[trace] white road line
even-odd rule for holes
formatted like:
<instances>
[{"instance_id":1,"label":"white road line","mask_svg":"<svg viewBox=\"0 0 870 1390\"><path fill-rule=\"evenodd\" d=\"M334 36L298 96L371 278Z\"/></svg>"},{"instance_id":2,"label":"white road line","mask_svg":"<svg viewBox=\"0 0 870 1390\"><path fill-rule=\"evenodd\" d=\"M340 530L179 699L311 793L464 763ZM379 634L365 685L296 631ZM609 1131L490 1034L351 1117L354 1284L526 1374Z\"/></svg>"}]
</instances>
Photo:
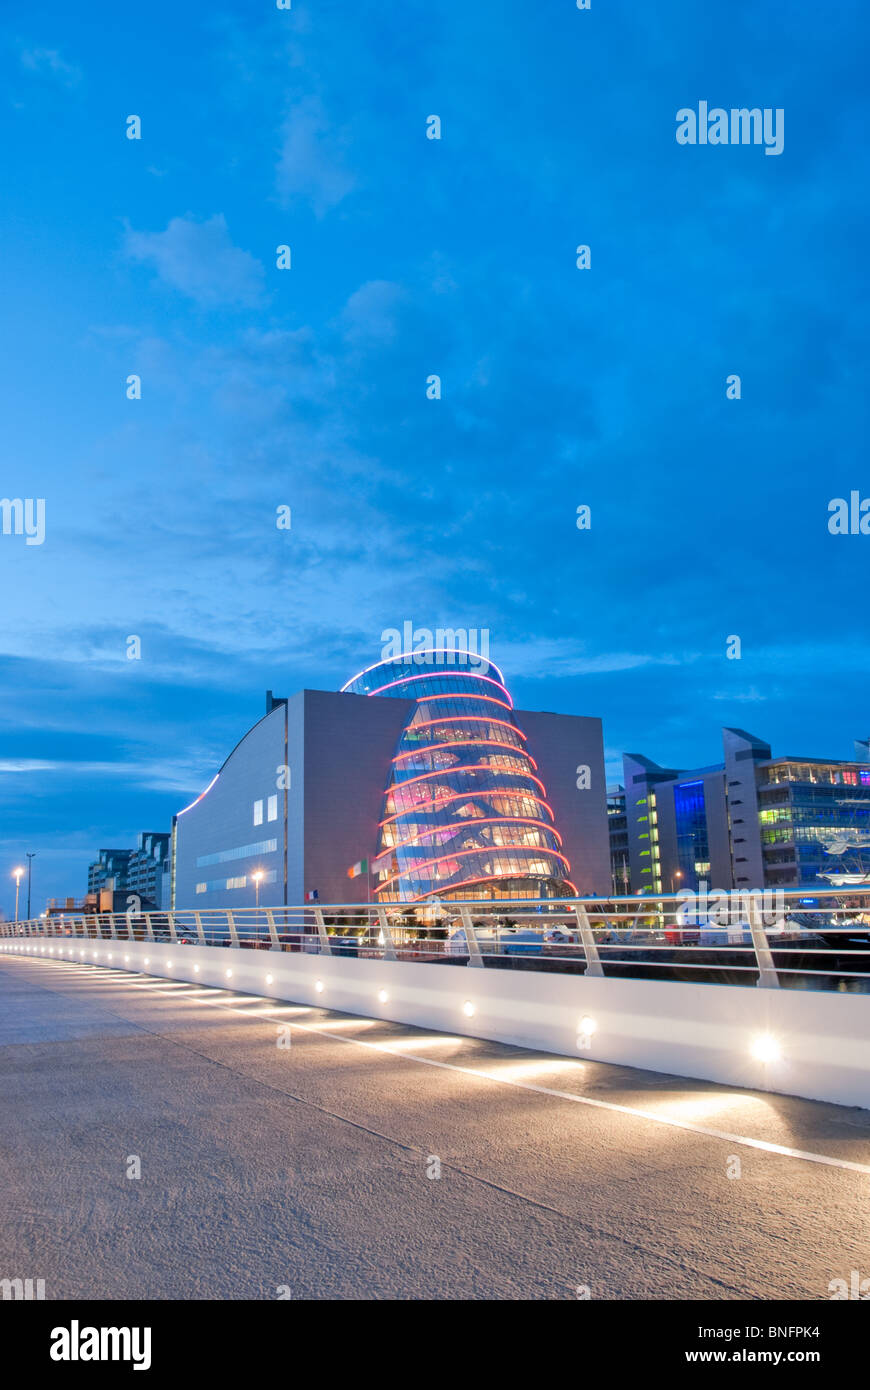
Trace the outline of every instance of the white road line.
<instances>
[{"instance_id":1,"label":"white road line","mask_svg":"<svg viewBox=\"0 0 870 1390\"><path fill-rule=\"evenodd\" d=\"M700 1125L633 1107L574 1094L503 1076L484 1070L462 1066L393 1049L388 1045L330 1032L328 1028L282 1019L283 1026L321 1035L334 1041L386 1054L398 1059L544 1095L569 1102L628 1116L767 1153L860 1173L870 1176L870 1165L853 1162L756 1139ZM234 1013L250 1022L259 1016L225 1003L207 1003L208 1007ZM171 989L157 989L171 998L182 998ZM203 986L223 995L229 992L219 987ZM95 971L110 971L111 967L91 966ZM207 1001L198 995L192 1002L203 1004ZM270 1007L277 1009L283 1005L276 1000ZM133 973L112 970L113 975ZM144 983L139 976L130 983ZM253 996L268 1004L265 996ZM160 981L163 977L148 977ZM373 1022L391 1022L379 1019ZM270 1012L268 1006L262 1013Z\"/></svg>"}]
</instances>

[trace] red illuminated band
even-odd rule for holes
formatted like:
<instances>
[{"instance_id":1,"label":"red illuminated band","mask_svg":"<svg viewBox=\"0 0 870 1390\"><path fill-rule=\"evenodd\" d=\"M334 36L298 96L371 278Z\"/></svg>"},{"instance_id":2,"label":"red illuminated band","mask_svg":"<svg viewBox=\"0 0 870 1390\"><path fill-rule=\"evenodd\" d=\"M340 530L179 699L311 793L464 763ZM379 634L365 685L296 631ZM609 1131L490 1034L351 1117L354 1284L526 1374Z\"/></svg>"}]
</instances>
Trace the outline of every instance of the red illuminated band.
<instances>
[{"instance_id":1,"label":"red illuminated band","mask_svg":"<svg viewBox=\"0 0 870 1390\"><path fill-rule=\"evenodd\" d=\"M447 716L419 721L414 721L406 726L404 733L421 728L434 725L438 726L450 722L467 722L472 721L496 724L506 727L517 733L522 739L527 740L527 735L516 724L487 715L479 715L467 714L465 715Z\"/></svg>"},{"instance_id":2,"label":"red illuminated band","mask_svg":"<svg viewBox=\"0 0 870 1390\"><path fill-rule=\"evenodd\" d=\"M513 796L524 797L541 806L555 819L553 811L548 802L530 792L514 789L494 788L489 790L463 791L437 800L433 799L421 801L388 817L378 824L380 829L406 816L423 813L431 814L439 811L451 802L458 800L468 800L470 797L484 799L496 796L503 797ZM470 825L475 823L475 817L456 822L461 825Z\"/></svg>"},{"instance_id":3,"label":"red illuminated band","mask_svg":"<svg viewBox=\"0 0 870 1390\"><path fill-rule=\"evenodd\" d=\"M503 674L496 664L487 658L480 657L476 654L454 648L424 648L414 651L400 653L393 657L384 658L359 672L341 688L341 694L363 676L381 666L399 665L409 657L412 662L415 655L443 653L464 656L474 656L476 660L482 660L503 679ZM463 674L460 672L449 672L453 674Z\"/></svg>"},{"instance_id":4,"label":"red illuminated band","mask_svg":"<svg viewBox=\"0 0 870 1390\"><path fill-rule=\"evenodd\" d=\"M542 858L550 855L562 860L568 870L571 866L566 857L557 850L532 846L494 846L492 847L477 847L472 849L458 851L440 856L403 869L382 882L378 891L400 878L419 874L423 869L473 854L495 856L502 852L513 855L519 851L535 854ZM510 870L495 877L519 876L519 871Z\"/></svg>"},{"instance_id":5,"label":"red illuminated band","mask_svg":"<svg viewBox=\"0 0 870 1390\"><path fill-rule=\"evenodd\" d=\"M450 832L454 835L465 833L472 827L499 823L531 825L537 826L553 835L561 846L563 842L559 832L552 826L545 822L530 817L518 816L501 816L461 821L452 821L448 825L432 827L404 841L400 841L393 845L384 847L376 858L380 858L418 842L430 835L434 837L440 833ZM514 846L492 846L480 846L482 850L509 848ZM541 846L540 849L550 849L550 846ZM519 846L523 848L534 848L534 846Z\"/></svg>"},{"instance_id":6,"label":"red illuminated band","mask_svg":"<svg viewBox=\"0 0 870 1390\"><path fill-rule=\"evenodd\" d=\"M416 698L418 705L422 705L433 701L446 699L455 702L461 699L485 700L496 704L503 708L511 710L512 706L485 694L477 692L466 691L457 693L441 693L422 695Z\"/></svg>"},{"instance_id":7,"label":"red illuminated band","mask_svg":"<svg viewBox=\"0 0 870 1390\"><path fill-rule=\"evenodd\" d=\"M481 675L470 671L460 671L450 670L442 671L439 667L438 671L431 671L425 674L403 677L382 686L368 693L369 698L376 696L387 690L416 681L437 679L442 675L469 678L488 682L502 690L509 702L508 707L512 708L511 696L504 685L490 677ZM449 698L457 698L464 692L458 692L454 695ZM408 698L423 698L412 696Z\"/></svg>"},{"instance_id":8,"label":"red illuminated band","mask_svg":"<svg viewBox=\"0 0 870 1390\"><path fill-rule=\"evenodd\" d=\"M388 796L398 790L402 790L422 780L434 777L446 777L461 773L477 770L483 770L506 777L527 777L537 783L542 793L546 794L546 788L540 779L531 773L520 773L502 769L494 769L487 764L460 765L452 769L436 770L421 774L400 783L394 783L387 787L386 794Z\"/></svg>"},{"instance_id":9,"label":"red illuminated band","mask_svg":"<svg viewBox=\"0 0 870 1390\"><path fill-rule=\"evenodd\" d=\"M504 881L508 878L522 878L520 873L492 875L481 876L462 881L457 884L451 885L450 892L480 883ZM411 902L422 902L431 895L427 893L407 900ZM576 887L570 880L564 879L565 884L573 890L573 896L578 896ZM541 899L541 903L557 903L560 899ZM501 901L498 899L483 899L480 901ZM504 902L510 902L510 899L505 899Z\"/></svg>"},{"instance_id":10,"label":"red illuminated band","mask_svg":"<svg viewBox=\"0 0 870 1390\"><path fill-rule=\"evenodd\" d=\"M393 765L404 759L423 756L435 751L466 747L473 747L490 746L506 750L519 757L525 757L533 767L537 769L537 765L525 749L515 745L502 743L495 740L477 738L465 740L455 740L433 745L424 745L419 748L397 755L393 759Z\"/></svg>"}]
</instances>

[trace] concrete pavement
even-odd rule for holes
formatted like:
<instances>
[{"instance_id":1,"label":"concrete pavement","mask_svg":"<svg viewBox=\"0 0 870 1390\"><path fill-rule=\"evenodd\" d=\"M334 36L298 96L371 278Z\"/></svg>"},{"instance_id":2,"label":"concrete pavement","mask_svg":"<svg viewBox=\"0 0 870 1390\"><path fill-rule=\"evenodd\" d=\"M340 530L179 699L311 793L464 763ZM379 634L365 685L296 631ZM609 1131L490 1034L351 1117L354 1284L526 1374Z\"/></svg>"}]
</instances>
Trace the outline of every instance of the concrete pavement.
<instances>
[{"instance_id":1,"label":"concrete pavement","mask_svg":"<svg viewBox=\"0 0 870 1390\"><path fill-rule=\"evenodd\" d=\"M235 1299L480 1298L709 1299L828 1299L831 1279L870 1274L870 1113L545 1054L61 961L4 956L0 961L0 1278L44 1278L47 1298Z\"/></svg>"}]
</instances>

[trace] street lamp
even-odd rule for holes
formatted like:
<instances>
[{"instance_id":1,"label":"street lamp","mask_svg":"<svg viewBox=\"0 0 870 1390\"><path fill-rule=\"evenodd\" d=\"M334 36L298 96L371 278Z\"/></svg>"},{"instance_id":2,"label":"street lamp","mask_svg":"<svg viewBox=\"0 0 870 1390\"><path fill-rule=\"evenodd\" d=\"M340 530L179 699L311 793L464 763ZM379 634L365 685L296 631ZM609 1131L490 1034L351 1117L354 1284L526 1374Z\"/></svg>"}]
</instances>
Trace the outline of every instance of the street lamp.
<instances>
[{"instance_id":1,"label":"street lamp","mask_svg":"<svg viewBox=\"0 0 870 1390\"><path fill-rule=\"evenodd\" d=\"M15 917L15 922L19 922L19 898L20 882L24 872L24 868L18 868L12 872L16 882Z\"/></svg>"},{"instance_id":2,"label":"street lamp","mask_svg":"<svg viewBox=\"0 0 870 1390\"><path fill-rule=\"evenodd\" d=\"M32 872L32 860L35 856L35 852L26 852L26 857L28 861L28 877L27 900L27 920L31 920L31 894Z\"/></svg>"}]
</instances>

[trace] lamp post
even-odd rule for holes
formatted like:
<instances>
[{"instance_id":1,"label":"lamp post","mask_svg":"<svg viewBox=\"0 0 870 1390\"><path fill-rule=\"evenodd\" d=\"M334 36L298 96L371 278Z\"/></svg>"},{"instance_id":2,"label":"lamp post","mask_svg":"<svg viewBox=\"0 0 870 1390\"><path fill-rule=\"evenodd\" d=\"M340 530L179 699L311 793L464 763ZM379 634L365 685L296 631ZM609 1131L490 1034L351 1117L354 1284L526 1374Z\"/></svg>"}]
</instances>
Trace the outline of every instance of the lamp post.
<instances>
[{"instance_id":1,"label":"lamp post","mask_svg":"<svg viewBox=\"0 0 870 1390\"><path fill-rule=\"evenodd\" d=\"M12 872L16 882L15 917L15 922L18 923L19 919L19 898L20 882L24 872L23 868L18 868Z\"/></svg>"},{"instance_id":2,"label":"lamp post","mask_svg":"<svg viewBox=\"0 0 870 1390\"><path fill-rule=\"evenodd\" d=\"M28 877L27 900L27 920L31 919L31 895L32 873L32 860L35 856L35 852L26 852L26 857L28 861Z\"/></svg>"}]
</instances>

